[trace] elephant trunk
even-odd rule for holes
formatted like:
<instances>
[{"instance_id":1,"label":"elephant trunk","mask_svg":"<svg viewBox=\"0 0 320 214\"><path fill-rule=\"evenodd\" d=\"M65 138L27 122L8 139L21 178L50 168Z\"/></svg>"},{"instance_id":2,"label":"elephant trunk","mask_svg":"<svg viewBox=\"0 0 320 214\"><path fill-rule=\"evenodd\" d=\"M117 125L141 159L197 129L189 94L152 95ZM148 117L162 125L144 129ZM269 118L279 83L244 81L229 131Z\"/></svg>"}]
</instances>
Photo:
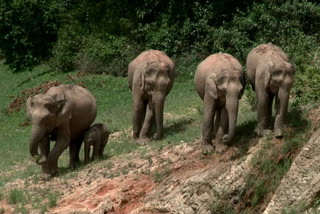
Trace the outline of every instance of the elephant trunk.
<instances>
[{"instance_id":1,"label":"elephant trunk","mask_svg":"<svg viewBox=\"0 0 320 214\"><path fill-rule=\"evenodd\" d=\"M155 138L157 139L161 139L163 135L163 115L164 107L165 95L163 94L154 94L153 100L155 109L155 113L156 123L157 133Z\"/></svg>"},{"instance_id":2,"label":"elephant trunk","mask_svg":"<svg viewBox=\"0 0 320 214\"><path fill-rule=\"evenodd\" d=\"M35 157L33 156L38 155L38 147L41 140L44 136L45 132L42 128L36 125L33 125L30 139L29 147L29 151L32 157Z\"/></svg>"},{"instance_id":3,"label":"elephant trunk","mask_svg":"<svg viewBox=\"0 0 320 214\"><path fill-rule=\"evenodd\" d=\"M233 138L235 134L235 130L237 121L238 107L239 103L237 98L230 98L226 100L226 107L228 114L228 125L229 123L228 130L228 134L225 138L224 141L227 143L229 143Z\"/></svg>"}]
</instances>

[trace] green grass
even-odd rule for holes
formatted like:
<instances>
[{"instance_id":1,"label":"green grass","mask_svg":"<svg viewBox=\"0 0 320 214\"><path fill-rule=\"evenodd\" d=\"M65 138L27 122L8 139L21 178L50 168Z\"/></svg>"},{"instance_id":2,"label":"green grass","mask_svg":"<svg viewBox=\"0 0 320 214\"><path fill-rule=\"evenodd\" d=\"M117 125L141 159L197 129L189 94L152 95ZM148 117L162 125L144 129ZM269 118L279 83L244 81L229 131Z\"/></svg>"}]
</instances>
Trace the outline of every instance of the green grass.
<instances>
[{"instance_id":1,"label":"green grass","mask_svg":"<svg viewBox=\"0 0 320 214\"><path fill-rule=\"evenodd\" d=\"M141 157L147 159L152 166L152 160L145 146L135 143L131 138L132 120L131 94L127 84L127 78L121 77L113 77L105 75L95 75L77 76L77 72L63 73L51 72L47 66L39 66L31 72L19 73L12 73L7 67L0 63L0 155L1 159L0 166L0 193L4 188L5 184L19 178L21 179L30 178L27 182L37 183L41 171L40 167L31 161L28 148L28 144L31 126L21 126L27 119L24 103L18 113L7 114L7 106L18 96L22 96L21 92L26 89L36 87L48 81L59 81L66 84L71 83L85 85L97 99L98 111L96 122L106 123L111 132L122 131L121 137L115 140L109 140L105 150L106 167L112 169L112 162L106 161L112 157L137 151L141 152ZM262 151L260 156L254 158L253 164L256 169L248 179L247 184L247 190L253 187L256 189L252 197L248 197L253 207L258 207L270 192L275 190L283 176L291 166L291 159L296 151L300 149L309 136L310 125L307 121L303 112L291 108L286 123L293 131L286 134L284 144L278 149L271 144ZM159 151L166 146L192 142L201 138L202 108L203 104L194 88L193 78L178 77L172 90L168 96L165 105L164 136L162 140L149 142L150 149ZM234 144L241 150L241 156L245 155L247 151L255 142L256 112L252 111L252 92L246 91L240 103L236 133ZM44 190L36 195L26 196L22 193L26 201L35 204L34 206L44 211L56 205L59 195L49 190ZM82 164L73 172L68 168L69 155L67 149L59 159L59 170L62 179L74 178L86 165ZM19 189L14 192L6 193L1 197L9 198L13 204L23 200ZM156 182L160 182L171 172L165 171L155 172L152 176ZM113 177L128 173L129 165L120 172L107 175ZM39 197L48 199L48 204L36 204ZM24 207L19 205L16 208L24 212ZM83 160L83 153L82 149L79 157ZM233 209L226 208L229 213L233 213ZM270 153L274 158L268 158ZM275 158L281 156L280 161ZM25 103L27 97L23 97ZM266 190L267 186L271 188Z\"/></svg>"},{"instance_id":2,"label":"green grass","mask_svg":"<svg viewBox=\"0 0 320 214\"><path fill-rule=\"evenodd\" d=\"M131 137L132 123L132 110L131 93L127 84L127 78L121 77L113 77L105 75L89 75L77 77L77 72L63 73L52 72L49 67L43 65L36 68L30 72L18 73L13 73L4 65L0 62L0 80L1 78L0 90L0 157L2 157L0 164L0 192L6 183L14 181L16 179L24 179L34 175L41 175L41 168L31 160L28 147L29 137L31 130L31 126L22 126L27 120L27 116L25 110L25 104L27 97L22 94L24 90L36 87L48 81L59 81L66 84L81 84L86 86L92 93L96 97L98 106L98 114L95 122L103 122L108 126L111 132L122 131L123 133L120 139L108 141L105 151L105 159L137 150L143 150L145 147L134 142ZM165 120L164 124L165 136L163 140L150 142L150 147L158 149L168 145L179 144L183 142L190 142L200 138L201 128L201 116L202 102L194 88L192 79L185 80L177 78L174 86L165 103ZM82 163L73 174L68 167L69 157L67 149L59 159L59 170L62 177L72 177L76 176L76 172L82 170L84 166ZM7 108L14 100L18 96L23 99L20 111L8 114ZM80 158L83 159L83 151L81 150ZM34 183L37 179L37 176L33 176Z\"/></svg>"},{"instance_id":3,"label":"green grass","mask_svg":"<svg viewBox=\"0 0 320 214\"><path fill-rule=\"evenodd\" d=\"M8 200L7 200L9 204L13 204L24 203L26 200L24 193L24 191L19 189L13 189L9 194Z\"/></svg>"}]
</instances>

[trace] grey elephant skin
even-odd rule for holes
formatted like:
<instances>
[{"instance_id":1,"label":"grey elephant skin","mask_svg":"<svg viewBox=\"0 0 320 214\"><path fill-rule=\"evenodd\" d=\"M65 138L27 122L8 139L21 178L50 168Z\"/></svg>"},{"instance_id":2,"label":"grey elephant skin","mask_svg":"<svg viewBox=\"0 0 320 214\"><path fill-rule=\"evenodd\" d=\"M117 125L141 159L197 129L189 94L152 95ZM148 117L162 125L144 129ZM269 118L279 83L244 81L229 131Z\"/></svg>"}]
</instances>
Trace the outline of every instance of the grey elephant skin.
<instances>
[{"instance_id":1,"label":"grey elephant skin","mask_svg":"<svg viewBox=\"0 0 320 214\"><path fill-rule=\"evenodd\" d=\"M84 133L90 126L95 119L97 111L96 99L88 90L76 85L60 85L51 88L44 94L38 94L33 97L29 97L27 101L27 114L31 120L32 126L29 148L31 156L37 159L38 164L41 164L43 172L52 176L56 175L58 171L58 158L69 145L70 159L70 166L73 170L76 162L79 162L79 153L83 139ZM50 152L50 150L50 140L57 141ZM38 154L38 149L39 147L41 157L37 158Z\"/></svg>"},{"instance_id":2,"label":"grey elephant skin","mask_svg":"<svg viewBox=\"0 0 320 214\"><path fill-rule=\"evenodd\" d=\"M246 65L248 78L252 87L256 94L258 125L258 135L262 136L271 132L272 110L273 99L275 98L275 109L276 113L274 125L274 133L276 137L282 137L283 135L284 118L287 112L290 92L293 84L294 67L289 61L287 55L277 46L270 43L267 44L263 44L251 50L248 55Z\"/></svg>"},{"instance_id":3,"label":"grey elephant skin","mask_svg":"<svg viewBox=\"0 0 320 214\"><path fill-rule=\"evenodd\" d=\"M172 89L175 77L175 65L171 59L167 55L160 51L156 50L149 50L144 52L143 52L134 59L128 66L128 81L129 87L132 92L133 108L133 137L143 142L149 141L148 133L152 124L153 119L155 119L157 131L153 138L158 139L163 138L163 117L164 105L166 97L170 91Z\"/></svg>"},{"instance_id":4,"label":"grey elephant skin","mask_svg":"<svg viewBox=\"0 0 320 214\"><path fill-rule=\"evenodd\" d=\"M212 135L215 134L215 148L218 153L226 150L227 144L231 141L235 134L235 130L237 119L239 100L243 93L245 86L244 72L240 63L232 55L225 53L212 54L199 64L196 71L194 79L196 90L203 101L203 112L202 135L202 153L207 154L214 151L214 147L212 144Z\"/></svg>"},{"instance_id":5,"label":"grey elephant skin","mask_svg":"<svg viewBox=\"0 0 320 214\"><path fill-rule=\"evenodd\" d=\"M85 133L84 140L84 147L85 163L88 163L90 158L90 148L92 145L93 149L92 156L91 160L94 160L98 158L103 158L103 155L104 149L107 144L109 136L109 132L108 127L101 123L97 123L90 127L90 129Z\"/></svg>"}]
</instances>

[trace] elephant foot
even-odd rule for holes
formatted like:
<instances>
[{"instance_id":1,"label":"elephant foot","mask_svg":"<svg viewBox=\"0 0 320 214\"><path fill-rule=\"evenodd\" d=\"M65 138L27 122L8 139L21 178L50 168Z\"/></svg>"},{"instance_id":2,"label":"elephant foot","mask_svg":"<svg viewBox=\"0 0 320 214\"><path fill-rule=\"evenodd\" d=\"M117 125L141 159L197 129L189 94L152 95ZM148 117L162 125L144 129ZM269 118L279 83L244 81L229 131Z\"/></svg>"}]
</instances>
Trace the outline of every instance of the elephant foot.
<instances>
[{"instance_id":1,"label":"elephant foot","mask_svg":"<svg viewBox=\"0 0 320 214\"><path fill-rule=\"evenodd\" d=\"M213 145L207 143L203 143L202 146L202 152L204 155L211 154L214 152L214 148Z\"/></svg>"},{"instance_id":2,"label":"elephant foot","mask_svg":"<svg viewBox=\"0 0 320 214\"><path fill-rule=\"evenodd\" d=\"M52 179L53 177L55 177L50 174L44 173L40 176L40 180L44 181L48 181Z\"/></svg>"},{"instance_id":3,"label":"elephant foot","mask_svg":"<svg viewBox=\"0 0 320 214\"><path fill-rule=\"evenodd\" d=\"M150 138L146 137L141 137L137 139L136 138L136 142L139 144L145 145L146 144L150 142L152 140Z\"/></svg>"},{"instance_id":4,"label":"elephant foot","mask_svg":"<svg viewBox=\"0 0 320 214\"><path fill-rule=\"evenodd\" d=\"M231 139L230 138L228 134L225 134L222 139L222 140L224 144L229 143Z\"/></svg>"},{"instance_id":5,"label":"elephant foot","mask_svg":"<svg viewBox=\"0 0 320 214\"><path fill-rule=\"evenodd\" d=\"M274 133L275 131L275 137L278 138L282 138L283 136L282 130L280 129L275 129Z\"/></svg>"},{"instance_id":6,"label":"elephant foot","mask_svg":"<svg viewBox=\"0 0 320 214\"><path fill-rule=\"evenodd\" d=\"M139 138L139 134L134 133L132 134L133 138L134 139L138 139Z\"/></svg>"},{"instance_id":7,"label":"elephant foot","mask_svg":"<svg viewBox=\"0 0 320 214\"><path fill-rule=\"evenodd\" d=\"M71 170L75 170L76 166L75 161L74 163L70 163L69 166L71 169Z\"/></svg>"},{"instance_id":8,"label":"elephant foot","mask_svg":"<svg viewBox=\"0 0 320 214\"><path fill-rule=\"evenodd\" d=\"M219 143L216 143L215 146L215 152L219 154L221 154L227 151L228 147L227 145Z\"/></svg>"},{"instance_id":9,"label":"elephant foot","mask_svg":"<svg viewBox=\"0 0 320 214\"><path fill-rule=\"evenodd\" d=\"M258 136L261 137L268 135L269 135L273 132L269 129L264 129L262 130L258 130L257 133Z\"/></svg>"},{"instance_id":10,"label":"elephant foot","mask_svg":"<svg viewBox=\"0 0 320 214\"><path fill-rule=\"evenodd\" d=\"M47 165L46 167L47 164L43 164L42 166L43 176L44 178L48 177L52 178L59 175L58 171L55 167L54 169L49 169Z\"/></svg>"},{"instance_id":11,"label":"elephant foot","mask_svg":"<svg viewBox=\"0 0 320 214\"><path fill-rule=\"evenodd\" d=\"M47 160L46 156L44 155L43 155L36 161L38 165L39 163L40 165L45 163Z\"/></svg>"},{"instance_id":12,"label":"elephant foot","mask_svg":"<svg viewBox=\"0 0 320 214\"><path fill-rule=\"evenodd\" d=\"M157 133L156 133L153 135L153 139L157 140L161 140L162 139L162 135L160 135Z\"/></svg>"}]
</instances>

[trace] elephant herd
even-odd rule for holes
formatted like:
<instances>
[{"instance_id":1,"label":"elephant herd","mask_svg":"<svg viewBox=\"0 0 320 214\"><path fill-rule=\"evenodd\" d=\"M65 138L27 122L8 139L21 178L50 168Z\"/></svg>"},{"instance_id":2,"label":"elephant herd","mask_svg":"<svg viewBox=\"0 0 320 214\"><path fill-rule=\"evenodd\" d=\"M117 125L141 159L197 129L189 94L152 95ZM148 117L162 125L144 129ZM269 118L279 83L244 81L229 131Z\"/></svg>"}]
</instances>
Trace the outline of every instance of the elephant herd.
<instances>
[{"instance_id":1,"label":"elephant herd","mask_svg":"<svg viewBox=\"0 0 320 214\"><path fill-rule=\"evenodd\" d=\"M64 150L69 146L70 160L69 166L73 169L76 163L80 161L79 156L80 149L83 141L85 145L85 162L89 162L90 147L93 146L93 152L92 159L103 156L103 152L108 140L109 132L106 126L100 123L91 126L96 117L97 111L96 99L88 90L76 85L61 85L50 88L45 94L40 94L27 98L27 112L32 124L32 128L29 146L30 154L41 167L44 173L54 177L58 171L58 159ZM194 79L196 91L203 101L202 146L202 153L207 154L214 151L223 152L234 137L235 133L239 103L245 88L245 76L242 66L236 58L226 53L218 53L211 55L199 64L195 73ZM128 66L128 84L132 93L133 113L133 138L138 142L145 143L150 141L149 133L151 126L155 123L156 129L153 139L161 139L163 135L163 114L165 100L173 86L175 77L175 64L166 54L157 50L148 50L137 56ZM294 67L290 64L287 56L278 46L268 43L259 46L251 50L248 55L246 65L248 80L256 94L258 122L257 133L261 136L271 133L272 105L274 98L276 115L274 125L274 132L276 137L282 137L283 133L284 117L287 111L290 92L293 82ZM56 141L55 145L50 151L50 141Z\"/></svg>"}]
</instances>

